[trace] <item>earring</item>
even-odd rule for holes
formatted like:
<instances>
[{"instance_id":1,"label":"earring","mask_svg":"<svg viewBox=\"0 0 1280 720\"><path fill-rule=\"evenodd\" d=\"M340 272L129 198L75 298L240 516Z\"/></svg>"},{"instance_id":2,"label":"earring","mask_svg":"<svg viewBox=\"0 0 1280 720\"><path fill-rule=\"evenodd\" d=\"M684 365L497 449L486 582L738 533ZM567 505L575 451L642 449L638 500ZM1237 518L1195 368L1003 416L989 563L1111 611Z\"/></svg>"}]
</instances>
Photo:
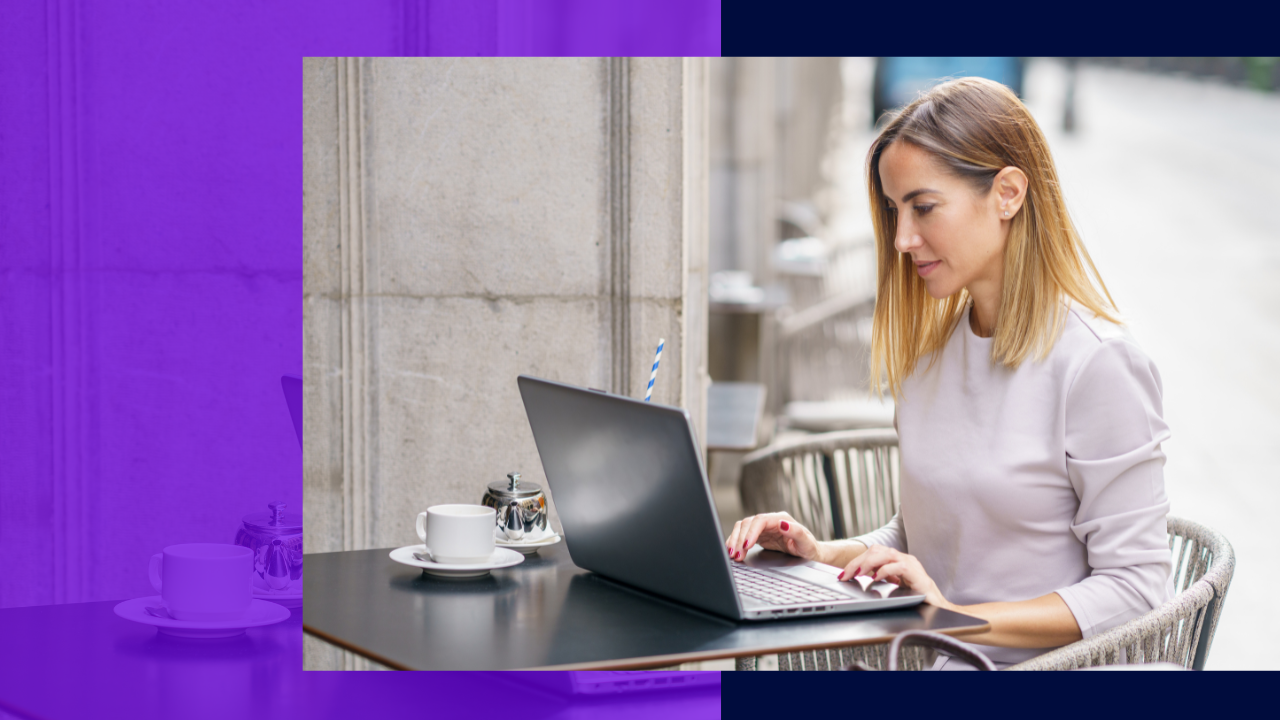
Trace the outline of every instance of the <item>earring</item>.
<instances>
[{"instance_id":1,"label":"earring","mask_svg":"<svg viewBox=\"0 0 1280 720\"><path fill-rule=\"evenodd\" d=\"M1003 214L1006 217L1010 216L1009 215L1009 211L1005 210Z\"/></svg>"}]
</instances>

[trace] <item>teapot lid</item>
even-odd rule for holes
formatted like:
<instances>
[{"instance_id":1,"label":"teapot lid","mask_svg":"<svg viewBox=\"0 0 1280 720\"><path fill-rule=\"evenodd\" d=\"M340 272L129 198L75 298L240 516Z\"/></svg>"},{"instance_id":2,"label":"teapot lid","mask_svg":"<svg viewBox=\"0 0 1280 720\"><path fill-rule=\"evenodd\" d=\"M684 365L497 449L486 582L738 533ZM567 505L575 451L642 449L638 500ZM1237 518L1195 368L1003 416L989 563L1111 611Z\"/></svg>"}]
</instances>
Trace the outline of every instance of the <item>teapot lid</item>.
<instances>
[{"instance_id":1,"label":"teapot lid","mask_svg":"<svg viewBox=\"0 0 1280 720\"><path fill-rule=\"evenodd\" d=\"M539 484L523 481L519 472L508 473L506 481L496 481L488 484L489 492L497 498L511 498L515 499L532 497L542 493Z\"/></svg>"},{"instance_id":2,"label":"teapot lid","mask_svg":"<svg viewBox=\"0 0 1280 720\"><path fill-rule=\"evenodd\" d=\"M296 513L289 513L283 512L286 506L285 502L276 501L268 504L269 511L254 513L244 516L243 521L245 529L254 532L277 535L294 535L302 533L302 516Z\"/></svg>"}]
</instances>

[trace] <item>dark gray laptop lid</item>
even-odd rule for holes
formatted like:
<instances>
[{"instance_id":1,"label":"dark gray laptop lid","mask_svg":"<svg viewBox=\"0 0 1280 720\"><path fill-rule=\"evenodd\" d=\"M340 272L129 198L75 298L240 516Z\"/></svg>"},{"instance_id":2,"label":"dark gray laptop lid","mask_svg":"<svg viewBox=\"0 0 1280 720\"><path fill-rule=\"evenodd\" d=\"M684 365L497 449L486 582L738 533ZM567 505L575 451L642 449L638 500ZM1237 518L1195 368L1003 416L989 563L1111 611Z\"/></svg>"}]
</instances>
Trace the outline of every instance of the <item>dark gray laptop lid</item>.
<instances>
[{"instance_id":1,"label":"dark gray laptop lid","mask_svg":"<svg viewBox=\"0 0 1280 720\"><path fill-rule=\"evenodd\" d=\"M566 545L574 564L621 582L731 618L742 618L732 581L720 528L687 413L679 408L654 404L521 375L518 384L546 477L564 532Z\"/></svg>"}]
</instances>

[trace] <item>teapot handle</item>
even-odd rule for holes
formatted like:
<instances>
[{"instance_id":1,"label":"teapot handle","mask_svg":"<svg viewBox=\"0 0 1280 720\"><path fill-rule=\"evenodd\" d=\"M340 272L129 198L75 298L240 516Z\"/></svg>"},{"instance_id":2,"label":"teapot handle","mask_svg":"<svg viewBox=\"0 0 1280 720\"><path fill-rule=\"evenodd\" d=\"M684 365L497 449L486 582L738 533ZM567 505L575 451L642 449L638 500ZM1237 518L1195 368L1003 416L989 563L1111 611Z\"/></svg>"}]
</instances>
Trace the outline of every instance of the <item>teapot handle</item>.
<instances>
[{"instance_id":1,"label":"teapot handle","mask_svg":"<svg viewBox=\"0 0 1280 720\"><path fill-rule=\"evenodd\" d=\"M157 553L150 557L148 574L150 581L154 589L158 592L162 592L162 565L163 553Z\"/></svg>"}]
</instances>

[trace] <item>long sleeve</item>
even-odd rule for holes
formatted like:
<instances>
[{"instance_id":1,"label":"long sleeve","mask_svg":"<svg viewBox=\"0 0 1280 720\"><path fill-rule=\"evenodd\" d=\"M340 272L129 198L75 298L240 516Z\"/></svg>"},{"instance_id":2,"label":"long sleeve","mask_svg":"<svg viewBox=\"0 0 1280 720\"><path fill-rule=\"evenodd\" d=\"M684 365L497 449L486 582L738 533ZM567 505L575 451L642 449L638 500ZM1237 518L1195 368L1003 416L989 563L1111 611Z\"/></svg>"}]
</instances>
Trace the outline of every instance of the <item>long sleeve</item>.
<instances>
[{"instance_id":1,"label":"long sleeve","mask_svg":"<svg viewBox=\"0 0 1280 720\"><path fill-rule=\"evenodd\" d=\"M896 512L887 524L876 530L852 539L862 543L869 547L874 544L891 547L901 552L907 552L907 540L900 512ZM896 432L898 428L898 420L897 409L895 404L893 423Z\"/></svg>"},{"instance_id":2,"label":"long sleeve","mask_svg":"<svg viewBox=\"0 0 1280 720\"><path fill-rule=\"evenodd\" d=\"M1171 436L1162 416L1162 385L1157 369L1136 345L1123 338L1112 338L1100 344L1081 366L1066 396L1066 470L1080 503L1069 529L1086 548L1090 576L1058 591L1074 615L1086 638L1150 611L1168 599L1171 559L1165 526L1169 505L1164 488L1162 443Z\"/></svg>"},{"instance_id":3,"label":"long sleeve","mask_svg":"<svg viewBox=\"0 0 1280 720\"><path fill-rule=\"evenodd\" d=\"M874 544L890 547L902 552L907 552L907 540L900 513L896 513L885 525L872 532L852 538L869 547Z\"/></svg>"}]
</instances>

